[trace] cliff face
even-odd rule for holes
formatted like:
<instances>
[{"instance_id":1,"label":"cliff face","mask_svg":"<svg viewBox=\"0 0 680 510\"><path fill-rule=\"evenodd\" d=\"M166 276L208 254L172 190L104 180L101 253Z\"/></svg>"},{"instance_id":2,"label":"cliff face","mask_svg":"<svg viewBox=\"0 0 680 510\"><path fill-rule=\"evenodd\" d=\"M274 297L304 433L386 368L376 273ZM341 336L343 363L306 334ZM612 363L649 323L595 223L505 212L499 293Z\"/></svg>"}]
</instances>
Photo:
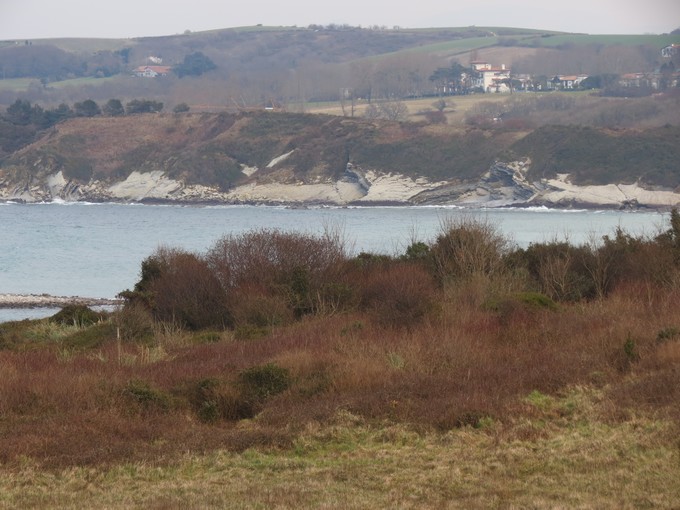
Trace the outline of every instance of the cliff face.
<instances>
[{"instance_id":1,"label":"cliff face","mask_svg":"<svg viewBox=\"0 0 680 510\"><path fill-rule=\"evenodd\" d=\"M575 175L549 173L545 134L477 130L453 130L435 126L393 123L327 116L255 112L240 114L145 115L116 118L74 119L55 127L39 141L13 154L0 165L0 199L30 202L53 201L160 201L188 203L268 203L309 204L398 203L424 205L447 204L489 207L519 205L635 207L639 206L666 207L680 203L680 197L669 188L653 188L638 183L622 184L618 182L578 183ZM672 140L677 130L656 136L655 140ZM664 172L665 184L672 182L674 175ZM559 160L559 169L569 168L569 161ZM659 149L667 160L672 148ZM641 168L641 175L650 175L650 170ZM542 164L540 177L535 168Z\"/></svg>"}]
</instances>

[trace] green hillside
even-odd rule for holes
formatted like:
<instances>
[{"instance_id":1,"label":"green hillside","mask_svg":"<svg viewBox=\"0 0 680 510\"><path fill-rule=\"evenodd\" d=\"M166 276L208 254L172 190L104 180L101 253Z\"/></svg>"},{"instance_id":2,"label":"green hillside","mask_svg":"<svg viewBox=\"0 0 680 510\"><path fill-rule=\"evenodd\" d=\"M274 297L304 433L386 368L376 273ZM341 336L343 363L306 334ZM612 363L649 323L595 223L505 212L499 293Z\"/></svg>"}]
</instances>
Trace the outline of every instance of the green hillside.
<instances>
[{"instance_id":1,"label":"green hillside","mask_svg":"<svg viewBox=\"0 0 680 510\"><path fill-rule=\"evenodd\" d=\"M184 102L214 110L224 105L261 106L267 101L285 105L317 101L338 101L340 90L352 90L360 97L414 97L436 94L430 78L437 68L450 66L454 59L466 66L472 59L488 59L492 65L506 64L523 72L538 74L580 73L593 74L612 73L612 61L618 66L613 72L649 72L664 63L660 56L661 48L680 41L680 35L601 35L573 34L508 27L451 27L420 29L374 27L364 28L341 25L311 25L307 27L239 27L158 37L143 37L131 39L82 39L72 38L17 41L0 41L0 105L10 105L18 96L48 105L90 98L99 101L147 96L173 104ZM137 67L148 65L176 66L198 51L215 65L213 70L177 78L174 73L155 79L138 79L132 75ZM114 79L112 84L102 78Z\"/></svg>"}]
</instances>

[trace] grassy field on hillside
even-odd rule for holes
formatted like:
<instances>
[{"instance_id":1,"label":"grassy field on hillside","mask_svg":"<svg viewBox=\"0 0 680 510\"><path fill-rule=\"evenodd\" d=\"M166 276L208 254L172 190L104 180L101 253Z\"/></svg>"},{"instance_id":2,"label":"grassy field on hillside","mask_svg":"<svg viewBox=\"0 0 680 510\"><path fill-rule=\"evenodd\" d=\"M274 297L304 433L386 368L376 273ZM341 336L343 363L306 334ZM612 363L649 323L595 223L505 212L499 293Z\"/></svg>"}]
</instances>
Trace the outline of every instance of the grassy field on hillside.
<instances>
[{"instance_id":1,"label":"grassy field on hillside","mask_svg":"<svg viewBox=\"0 0 680 510\"><path fill-rule=\"evenodd\" d=\"M524 39L520 44L537 44L541 46L558 46L567 44L582 45L613 45L636 46L648 46L662 48L671 44L680 42L680 36L667 34L661 35L650 34L640 35L627 34L615 35L581 34L556 34L549 37L533 38Z\"/></svg>"}]
</instances>

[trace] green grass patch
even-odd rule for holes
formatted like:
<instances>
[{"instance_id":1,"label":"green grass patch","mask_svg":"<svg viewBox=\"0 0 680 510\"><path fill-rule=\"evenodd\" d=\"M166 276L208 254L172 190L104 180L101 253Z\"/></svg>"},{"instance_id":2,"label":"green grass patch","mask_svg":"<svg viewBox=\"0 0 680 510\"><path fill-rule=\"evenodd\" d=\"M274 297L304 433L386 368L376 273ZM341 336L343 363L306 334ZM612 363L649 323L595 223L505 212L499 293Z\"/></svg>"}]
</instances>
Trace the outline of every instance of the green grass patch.
<instances>
[{"instance_id":1,"label":"green grass patch","mask_svg":"<svg viewBox=\"0 0 680 510\"><path fill-rule=\"evenodd\" d=\"M33 78L14 78L12 79L4 79L0 80L0 91L23 91L27 90L32 83L35 84L40 85L39 79Z\"/></svg>"}]
</instances>

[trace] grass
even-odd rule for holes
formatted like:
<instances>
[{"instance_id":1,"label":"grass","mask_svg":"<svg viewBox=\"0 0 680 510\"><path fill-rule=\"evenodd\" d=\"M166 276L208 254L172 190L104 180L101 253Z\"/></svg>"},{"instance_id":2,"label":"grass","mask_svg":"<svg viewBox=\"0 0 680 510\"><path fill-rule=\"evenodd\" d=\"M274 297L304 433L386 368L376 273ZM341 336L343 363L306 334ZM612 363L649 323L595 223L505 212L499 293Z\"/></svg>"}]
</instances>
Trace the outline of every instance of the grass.
<instances>
[{"instance_id":1,"label":"grass","mask_svg":"<svg viewBox=\"0 0 680 510\"><path fill-rule=\"evenodd\" d=\"M668 35L670 34L658 35L651 34L637 35L624 34L618 35L562 34L557 34L550 37L543 37L535 39L528 39L529 44L534 43L543 46L558 46L567 44L588 45L594 45L599 44L603 45L648 46L655 47L660 49L673 43L678 43L680 39L679 35ZM527 44L526 40L521 44Z\"/></svg>"},{"instance_id":2,"label":"grass","mask_svg":"<svg viewBox=\"0 0 680 510\"><path fill-rule=\"evenodd\" d=\"M89 85L102 85L120 80L120 76L113 76L104 78L86 77L76 78L47 83L47 89L53 88L58 89L65 87L77 87ZM36 78L16 78L0 80L0 91L27 91L31 85L35 85L42 87L40 81Z\"/></svg>"},{"instance_id":3,"label":"grass","mask_svg":"<svg viewBox=\"0 0 680 510\"><path fill-rule=\"evenodd\" d=\"M339 412L330 426L311 425L288 449L249 449L239 454L220 450L207 454L186 453L172 463L124 463L110 467L76 467L44 472L27 458L17 469L0 468L0 506L27 508L64 508L76 506L116 508L146 507L231 508L486 508L509 507L554 508L673 508L680 497L678 451L673 446L673 426L665 421L637 418L625 423L608 424L598 417L604 392L575 386L542 408L533 407L533 414L508 426L493 423L484 429L463 428L446 434L419 433L403 425L374 426L349 413ZM559 409L569 409L569 413L560 417Z\"/></svg>"},{"instance_id":4,"label":"grass","mask_svg":"<svg viewBox=\"0 0 680 510\"><path fill-rule=\"evenodd\" d=\"M25 90L27 90L32 83L40 83L38 79L32 78L15 78L11 79L4 79L0 80L0 91Z\"/></svg>"},{"instance_id":5,"label":"grass","mask_svg":"<svg viewBox=\"0 0 680 510\"><path fill-rule=\"evenodd\" d=\"M108 83L114 82L120 80L120 76L116 76L104 77L100 78L94 77L86 77L76 78L54 82L50 82L47 87L52 87L59 88L72 86L74 87L86 85L102 85Z\"/></svg>"}]
</instances>

